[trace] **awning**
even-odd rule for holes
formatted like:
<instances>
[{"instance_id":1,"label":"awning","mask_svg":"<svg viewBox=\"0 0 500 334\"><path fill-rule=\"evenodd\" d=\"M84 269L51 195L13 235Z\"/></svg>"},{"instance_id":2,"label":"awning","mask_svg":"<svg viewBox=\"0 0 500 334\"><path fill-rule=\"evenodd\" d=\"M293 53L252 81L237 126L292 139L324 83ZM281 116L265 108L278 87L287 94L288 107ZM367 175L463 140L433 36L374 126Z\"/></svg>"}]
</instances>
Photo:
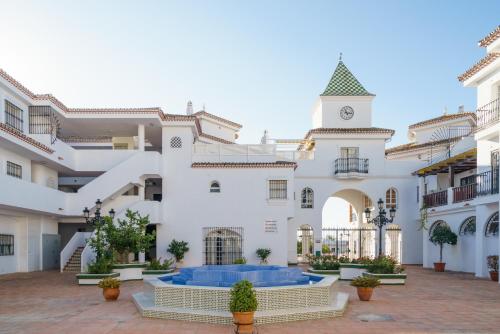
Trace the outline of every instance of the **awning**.
<instances>
[{"instance_id":1,"label":"awning","mask_svg":"<svg viewBox=\"0 0 500 334\"><path fill-rule=\"evenodd\" d=\"M434 175L440 173L447 173L450 166L453 168L454 173L458 173L475 168L476 168L477 164L477 150L478 149L474 148L462 153L461 153L449 158L420 169L414 172L413 175L423 176L430 175Z\"/></svg>"}]
</instances>

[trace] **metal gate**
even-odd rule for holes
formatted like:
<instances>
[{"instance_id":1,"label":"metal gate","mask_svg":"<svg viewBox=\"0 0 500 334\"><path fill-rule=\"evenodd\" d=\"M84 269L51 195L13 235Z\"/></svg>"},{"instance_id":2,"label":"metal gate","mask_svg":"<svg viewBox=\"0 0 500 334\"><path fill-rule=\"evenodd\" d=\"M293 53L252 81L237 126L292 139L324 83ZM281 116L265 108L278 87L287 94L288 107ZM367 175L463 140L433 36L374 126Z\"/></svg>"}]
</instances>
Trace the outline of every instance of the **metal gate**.
<instances>
[{"instance_id":1,"label":"metal gate","mask_svg":"<svg viewBox=\"0 0 500 334\"><path fill-rule=\"evenodd\" d=\"M233 264L235 260L243 257L243 227L207 227L203 228L204 242L204 262L208 265L214 265Z\"/></svg>"},{"instance_id":2,"label":"metal gate","mask_svg":"<svg viewBox=\"0 0 500 334\"><path fill-rule=\"evenodd\" d=\"M361 257L374 257L376 253L375 252L376 243L375 236L376 229L370 228L322 228L322 253L327 254L334 255L338 257L347 257L352 260Z\"/></svg>"},{"instance_id":3,"label":"metal gate","mask_svg":"<svg viewBox=\"0 0 500 334\"><path fill-rule=\"evenodd\" d=\"M390 256L395 259L396 259L398 263L401 263L402 258L401 254L402 246L401 229L397 224L393 224L387 226L385 230L385 255Z\"/></svg>"}]
</instances>

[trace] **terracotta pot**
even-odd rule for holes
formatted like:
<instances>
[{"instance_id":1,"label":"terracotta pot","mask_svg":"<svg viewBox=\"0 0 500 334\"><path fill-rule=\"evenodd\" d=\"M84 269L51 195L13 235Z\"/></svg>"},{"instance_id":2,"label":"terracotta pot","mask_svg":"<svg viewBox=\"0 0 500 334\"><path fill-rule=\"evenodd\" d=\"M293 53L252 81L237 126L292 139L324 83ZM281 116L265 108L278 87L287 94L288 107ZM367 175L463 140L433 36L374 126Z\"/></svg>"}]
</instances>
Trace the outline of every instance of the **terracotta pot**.
<instances>
[{"instance_id":1,"label":"terracotta pot","mask_svg":"<svg viewBox=\"0 0 500 334\"><path fill-rule=\"evenodd\" d=\"M434 265L435 272L443 272L445 271L445 267L446 263L440 262L435 262Z\"/></svg>"},{"instance_id":2,"label":"terracotta pot","mask_svg":"<svg viewBox=\"0 0 500 334\"><path fill-rule=\"evenodd\" d=\"M369 301L371 298L373 293L373 289L375 288L367 287L357 287L357 292L358 296L361 301Z\"/></svg>"},{"instance_id":3,"label":"terracotta pot","mask_svg":"<svg viewBox=\"0 0 500 334\"><path fill-rule=\"evenodd\" d=\"M233 317L234 323L237 327L237 329L236 333L245 334L249 334L253 333L254 312L253 311L251 312L233 312Z\"/></svg>"},{"instance_id":4,"label":"terracotta pot","mask_svg":"<svg viewBox=\"0 0 500 334\"><path fill-rule=\"evenodd\" d=\"M498 272L496 271L491 271L489 272L490 276L490 277L492 281L497 281L497 283L499 279Z\"/></svg>"},{"instance_id":5,"label":"terracotta pot","mask_svg":"<svg viewBox=\"0 0 500 334\"><path fill-rule=\"evenodd\" d=\"M118 299L120 293L120 289L118 288L104 288L103 291L103 295L106 301L113 301Z\"/></svg>"}]
</instances>

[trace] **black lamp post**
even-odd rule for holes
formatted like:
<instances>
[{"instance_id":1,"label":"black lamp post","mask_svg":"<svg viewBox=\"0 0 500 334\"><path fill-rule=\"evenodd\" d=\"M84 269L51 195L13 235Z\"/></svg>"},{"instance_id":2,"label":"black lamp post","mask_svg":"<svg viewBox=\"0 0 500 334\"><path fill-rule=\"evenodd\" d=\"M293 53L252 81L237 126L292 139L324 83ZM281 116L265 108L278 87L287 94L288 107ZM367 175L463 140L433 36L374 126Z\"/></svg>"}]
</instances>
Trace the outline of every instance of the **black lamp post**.
<instances>
[{"instance_id":1,"label":"black lamp post","mask_svg":"<svg viewBox=\"0 0 500 334\"><path fill-rule=\"evenodd\" d=\"M394 207L391 207L389 211L389 218L386 217L386 211L384 208L384 203L382 199L379 199L377 203L379 212L377 216L372 219L370 219L371 214L371 210L367 207L364 211L366 218L368 224L373 224L379 228L379 250L378 255L381 256L382 254L382 228L387 224L392 223L395 216L396 210Z\"/></svg>"},{"instance_id":2,"label":"black lamp post","mask_svg":"<svg viewBox=\"0 0 500 334\"><path fill-rule=\"evenodd\" d=\"M96 207L94 215L94 217L90 217L90 210L86 207L84 208L83 213L87 224L89 224L96 228L96 238L99 240L101 236L100 233L100 229L104 223L104 217L101 216L101 211L102 203L99 198L95 203L95 207ZM109 216L113 219L115 215L115 211L112 208L109 212ZM102 254L100 250L99 250L95 253L97 253L97 258L100 258Z\"/></svg>"}]
</instances>

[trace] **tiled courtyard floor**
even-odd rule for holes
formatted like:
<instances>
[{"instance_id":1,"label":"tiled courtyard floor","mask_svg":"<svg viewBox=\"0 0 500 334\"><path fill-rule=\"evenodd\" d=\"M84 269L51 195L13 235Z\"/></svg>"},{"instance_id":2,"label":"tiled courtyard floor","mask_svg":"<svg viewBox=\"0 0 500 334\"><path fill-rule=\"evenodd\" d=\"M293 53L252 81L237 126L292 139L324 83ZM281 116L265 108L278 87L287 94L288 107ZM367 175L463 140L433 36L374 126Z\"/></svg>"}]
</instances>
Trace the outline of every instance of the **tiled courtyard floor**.
<instances>
[{"instance_id":1,"label":"tiled courtyard floor","mask_svg":"<svg viewBox=\"0 0 500 334\"><path fill-rule=\"evenodd\" d=\"M345 282L341 282L341 290L350 293L350 303L343 318L307 321L259 326L259 333L454 333L459 332L472 333L500 333L500 286L492 281L474 278L471 274L449 273L438 273L418 267L407 267L409 277L406 286L381 287L377 289L371 302L358 302L354 289ZM57 272L40 272L0 276L0 333L88 333L143 333L147 334L160 333L231 333L231 327L187 322L141 318L131 300L131 294L142 289L142 281L124 282L119 302L104 302L100 290L96 287L75 285L74 274L61 274ZM391 320L366 322L359 320L358 315L369 314L388 316Z\"/></svg>"}]
</instances>

